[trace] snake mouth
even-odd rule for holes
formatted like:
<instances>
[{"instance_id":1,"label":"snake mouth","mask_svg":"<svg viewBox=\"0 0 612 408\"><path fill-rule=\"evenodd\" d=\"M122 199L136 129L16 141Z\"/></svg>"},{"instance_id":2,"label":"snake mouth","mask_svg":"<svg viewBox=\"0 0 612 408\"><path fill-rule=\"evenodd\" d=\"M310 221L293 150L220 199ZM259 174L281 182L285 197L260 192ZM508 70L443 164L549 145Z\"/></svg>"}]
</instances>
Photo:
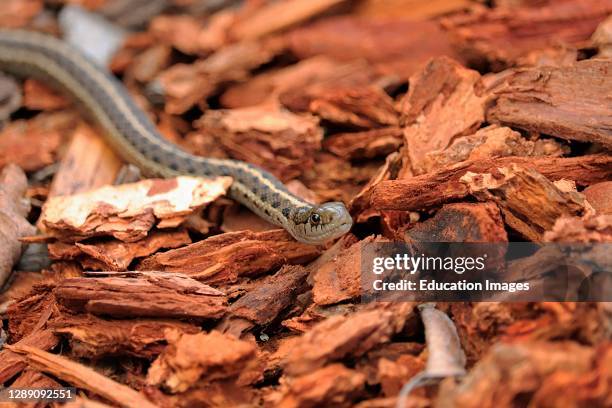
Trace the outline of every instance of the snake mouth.
<instances>
[{"instance_id":1,"label":"snake mouth","mask_svg":"<svg viewBox=\"0 0 612 408\"><path fill-rule=\"evenodd\" d=\"M292 234L296 240L303 243L316 245L319 244L323 244L329 241L333 240L342 236L349 232L352 226L352 223L345 222L330 230L325 231L319 234L311 234L307 236L302 235Z\"/></svg>"}]
</instances>

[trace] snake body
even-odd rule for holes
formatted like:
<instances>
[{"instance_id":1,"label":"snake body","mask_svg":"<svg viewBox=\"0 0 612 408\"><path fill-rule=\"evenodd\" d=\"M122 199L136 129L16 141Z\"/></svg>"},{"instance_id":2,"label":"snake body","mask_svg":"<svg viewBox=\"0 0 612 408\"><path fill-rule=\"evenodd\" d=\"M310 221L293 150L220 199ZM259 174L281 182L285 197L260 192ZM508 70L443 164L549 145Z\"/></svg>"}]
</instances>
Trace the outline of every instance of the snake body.
<instances>
[{"instance_id":1,"label":"snake body","mask_svg":"<svg viewBox=\"0 0 612 408\"><path fill-rule=\"evenodd\" d=\"M311 244L319 244L345 234L352 227L352 220L345 206L339 202L331 202L319 205L309 203L289 192L281 182L268 172L254 165L238 160L205 158L188 153L164 138L145 114L134 102L119 80L59 39L39 33L16 30L0 30L0 70L19 76L31 76L45 80L71 95L79 102L103 130L109 143L122 158L138 166L145 174L167 177L179 175L191 175L207 177L222 176L231 176L234 180L229 190L229 196L247 207L261 217L284 228L298 241Z\"/></svg>"}]
</instances>

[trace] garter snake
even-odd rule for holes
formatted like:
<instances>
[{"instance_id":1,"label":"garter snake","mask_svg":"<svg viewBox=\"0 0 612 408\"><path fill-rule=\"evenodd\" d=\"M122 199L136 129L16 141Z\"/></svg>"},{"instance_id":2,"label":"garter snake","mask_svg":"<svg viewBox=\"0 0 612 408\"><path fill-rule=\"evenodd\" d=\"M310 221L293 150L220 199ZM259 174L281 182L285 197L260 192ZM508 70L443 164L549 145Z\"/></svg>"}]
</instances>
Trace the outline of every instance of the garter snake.
<instances>
[{"instance_id":1,"label":"garter snake","mask_svg":"<svg viewBox=\"0 0 612 408\"><path fill-rule=\"evenodd\" d=\"M44 80L68 93L82 105L90 116L103 130L110 145L123 159L136 165L146 174L167 177L186 174L205 177L229 176L234 179L229 191L229 196L247 207L259 216L272 223L283 227L298 241L311 244L319 244L345 234L352 227L352 220L345 206L339 202L331 202L319 205L309 203L291 193L281 182L268 172L254 165L241 161L200 157L188 153L164 138L142 110L137 107L119 80L59 39L39 33L17 30L0 30L0 70L19 76L32 76Z\"/></svg>"}]
</instances>

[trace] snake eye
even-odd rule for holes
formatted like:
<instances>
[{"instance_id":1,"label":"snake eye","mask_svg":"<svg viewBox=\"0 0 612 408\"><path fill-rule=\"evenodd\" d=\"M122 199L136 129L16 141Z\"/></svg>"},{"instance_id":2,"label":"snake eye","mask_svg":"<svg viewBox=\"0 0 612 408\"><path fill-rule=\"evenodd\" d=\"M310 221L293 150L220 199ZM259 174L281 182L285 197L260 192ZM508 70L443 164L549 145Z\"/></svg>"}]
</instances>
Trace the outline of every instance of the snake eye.
<instances>
[{"instance_id":1,"label":"snake eye","mask_svg":"<svg viewBox=\"0 0 612 408\"><path fill-rule=\"evenodd\" d=\"M321 221L321 218L319 214L315 213L312 213L309 218L309 222L314 225L318 225Z\"/></svg>"}]
</instances>

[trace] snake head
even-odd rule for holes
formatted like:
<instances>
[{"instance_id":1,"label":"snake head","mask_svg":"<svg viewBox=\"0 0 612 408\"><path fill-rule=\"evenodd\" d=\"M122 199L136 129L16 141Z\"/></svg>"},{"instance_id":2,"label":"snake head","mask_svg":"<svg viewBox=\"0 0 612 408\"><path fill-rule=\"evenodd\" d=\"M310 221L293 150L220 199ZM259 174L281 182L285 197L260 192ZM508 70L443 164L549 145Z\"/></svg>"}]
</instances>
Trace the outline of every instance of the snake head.
<instances>
[{"instance_id":1,"label":"snake head","mask_svg":"<svg viewBox=\"0 0 612 408\"><path fill-rule=\"evenodd\" d=\"M293 237L300 242L311 244L320 244L337 238L347 233L352 227L352 218L343 203L339 202L329 202L319 206L305 207L298 208L291 216L292 225L287 228Z\"/></svg>"}]
</instances>

